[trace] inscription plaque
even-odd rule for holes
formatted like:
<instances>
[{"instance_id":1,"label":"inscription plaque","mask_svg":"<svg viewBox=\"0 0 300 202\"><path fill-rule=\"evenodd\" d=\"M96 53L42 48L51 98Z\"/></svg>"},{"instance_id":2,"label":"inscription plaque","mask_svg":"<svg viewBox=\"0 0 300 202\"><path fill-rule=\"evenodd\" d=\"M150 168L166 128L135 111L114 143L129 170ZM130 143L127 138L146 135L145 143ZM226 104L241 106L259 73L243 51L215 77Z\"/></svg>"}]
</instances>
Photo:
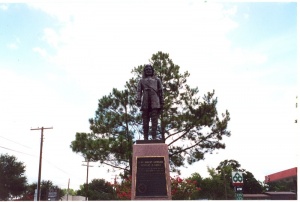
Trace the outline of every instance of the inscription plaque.
<instances>
[{"instance_id":1,"label":"inscription plaque","mask_svg":"<svg viewBox=\"0 0 300 202\"><path fill-rule=\"evenodd\" d=\"M165 173L165 164L164 157L138 157L137 160L136 184L136 196L146 197L149 196L151 197L156 196L167 196L166 176Z\"/></svg>"}]
</instances>

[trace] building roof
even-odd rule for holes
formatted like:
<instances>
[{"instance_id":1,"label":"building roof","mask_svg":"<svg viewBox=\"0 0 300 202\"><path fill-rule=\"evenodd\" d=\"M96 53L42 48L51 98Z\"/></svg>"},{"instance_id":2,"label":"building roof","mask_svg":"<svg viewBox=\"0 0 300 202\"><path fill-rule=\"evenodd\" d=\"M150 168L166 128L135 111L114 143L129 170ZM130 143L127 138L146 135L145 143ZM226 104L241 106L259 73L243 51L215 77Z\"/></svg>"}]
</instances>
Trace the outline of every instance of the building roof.
<instances>
[{"instance_id":1,"label":"building roof","mask_svg":"<svg viewBox=\"0 0 300 202\"><path fill-rule=\"evenodd\" d=\"M265 183L273 182L276 181L285 179L289 179L295 177L297 177L297 167L296 167L294 168L293 168L282 171L272 174L265 176Z\"/></svg>"},{"instance_id":2,"label":"building roof","mask_svg":"<svg viewBox=\"0 0 300 202\"><path fill-rule=\"evenodd\" d=\"M261 199L266 198L266 199L270 198L270 196L266 194L243 194L243 197L246 198L260 198Z\"/></svg>"},{"instance_id":3,"label":"building roof","mask_svg":"<svg viewBox=\"0 0 300 202\"><path fill-rule=\"evenodd\" d=\"M296 195L296 193L292 192L265 192L265 194L272 195Z\"/></svg>"}]
</instances>

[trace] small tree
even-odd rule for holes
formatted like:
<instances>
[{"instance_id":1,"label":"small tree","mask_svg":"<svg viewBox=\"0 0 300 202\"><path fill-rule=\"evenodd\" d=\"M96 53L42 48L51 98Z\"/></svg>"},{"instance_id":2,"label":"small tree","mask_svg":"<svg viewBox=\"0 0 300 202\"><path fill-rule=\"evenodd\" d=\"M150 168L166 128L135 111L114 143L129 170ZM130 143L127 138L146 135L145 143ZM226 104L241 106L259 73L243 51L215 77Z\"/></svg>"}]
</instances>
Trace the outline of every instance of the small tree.
<instances>
[{"instance_id":1,"label":"small tree","mask_svg":"<svg viewBox=\"0 0 300 202\"><path fill-rule=\"evenodd\" d=\"M198 187L197 192L193 193L191 197L192 200L196 200L199 199L197 200L201 199L201 195L202 189L200 185L202 184L203 179L199 173L192 173L190 177L186 178L189 180L195 183L197 187Z\"/></svg>"},{"instance_id":2,"label":"small tree","mask_svg":"<svg viewBox=\"0 0 300 202\"><path fill-rule=\"evenodd\" d=\"M116 198L116 194L114 190L112 185L108 182L103 179L93 179L88 185L88 200L115 200ZM86 188L87 184L86 183L82 186L80 186L80 190L77 191L77 195L81 195L84 196L86 195Z\"/></svg>"},{"instance_id":3,"label":"small tree","mask_svg":"<svg viewBox=\"0 0 300 202\"><path fill-rule=\"evenodd\" d=\"M195 199L191 197L201 190L201 188L197 186L197 180L183 179L178 176L174 178L171 178L171 190L172 200L186 200Z\"/></svg>"},{"instance_id":4,"label":"small tree","mask_svg":"<svg viewBox=\"0 0 300 202\"><path fill-rule=\"evenodd\" d=\"M25 171L25 167L23 163L24 162L18 162L16 157L6 154L4 155L0 155L0 200L6 200L21 196L26 189L26 185L27 179L24 175Z\"/></svg>"},{"instance_id":5,"label":"small tree","mask_svg":"<svg viewBox=\"0 0 300 202\"><path fill-rule=\"evenodd\" d=\"M118 183L114 185L116 190L117 198L120 200L131 200L131 195L132 181L132 177L130 176L126 177L125 176L120 184L118 184Z\"/></svg>"}]
</instances>

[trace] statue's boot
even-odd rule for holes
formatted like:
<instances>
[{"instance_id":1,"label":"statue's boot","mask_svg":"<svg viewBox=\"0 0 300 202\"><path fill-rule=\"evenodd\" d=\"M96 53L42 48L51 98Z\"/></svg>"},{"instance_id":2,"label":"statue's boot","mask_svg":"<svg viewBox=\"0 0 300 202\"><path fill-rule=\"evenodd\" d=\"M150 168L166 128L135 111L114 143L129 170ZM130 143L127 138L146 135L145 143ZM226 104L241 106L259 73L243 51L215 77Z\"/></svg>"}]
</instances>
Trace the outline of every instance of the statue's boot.
<instances>
[{"instance_id":1,"label":"statue's boot","mask_svg":"<svg viewBox=\"0 0 300 202\"><path fill-rule=\"evenodd\" d=\"M146 133L144 130L144 140L148 140L148 130Z\"/></svg>"},{"instance_id":2,"label":"statue's boot","mask_svg":"<svg viewBox=\"0 0 300 202\"><path fill-rule=\"evenodd\" d=\"M153 131L151 135L152 135L152 140L156 140L156 131Z\"/></svg>"},{"instance_id":3,"label":"statue's boot","mask_svg":"<svg viewBox=\"0 0 300 202\"><path fill-rule=\"evenodd\" d=\"M149 128L149 124L148 127L146 126L143 127L144 135L144 140L148 140Z\"/></svg>"}]
</instances>

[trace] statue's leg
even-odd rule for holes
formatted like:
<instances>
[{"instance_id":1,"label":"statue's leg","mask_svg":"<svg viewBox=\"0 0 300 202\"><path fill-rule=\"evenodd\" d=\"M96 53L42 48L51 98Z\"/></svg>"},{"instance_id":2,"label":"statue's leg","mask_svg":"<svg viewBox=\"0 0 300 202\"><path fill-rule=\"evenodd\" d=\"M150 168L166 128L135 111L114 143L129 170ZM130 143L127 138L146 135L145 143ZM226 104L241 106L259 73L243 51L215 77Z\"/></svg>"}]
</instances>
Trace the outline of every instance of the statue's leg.
<instances>
[{"instance_id":1,"label":"statue's leg","mask_svg":"<svg viewBox=\"0 0 300 202\"><path fill-rule=\"evenodd\" d=\"M153 109L151 112L151 120L152 126L151 131L152 139L155 140L156 138L157 133L158 121L158 109Z\"/></svg>"},{"instance_id":2,"label":"statue's leg","mask_svg":"<svg viewBox=\"0 0 300 202\"><path fill-rule=\"evenodd\" d=\"M148 140L149 127L149 123L150 119L149 111L143 111L142 115L143 123L143 124L144 140Z\"/></svg>"}]
</instances>

